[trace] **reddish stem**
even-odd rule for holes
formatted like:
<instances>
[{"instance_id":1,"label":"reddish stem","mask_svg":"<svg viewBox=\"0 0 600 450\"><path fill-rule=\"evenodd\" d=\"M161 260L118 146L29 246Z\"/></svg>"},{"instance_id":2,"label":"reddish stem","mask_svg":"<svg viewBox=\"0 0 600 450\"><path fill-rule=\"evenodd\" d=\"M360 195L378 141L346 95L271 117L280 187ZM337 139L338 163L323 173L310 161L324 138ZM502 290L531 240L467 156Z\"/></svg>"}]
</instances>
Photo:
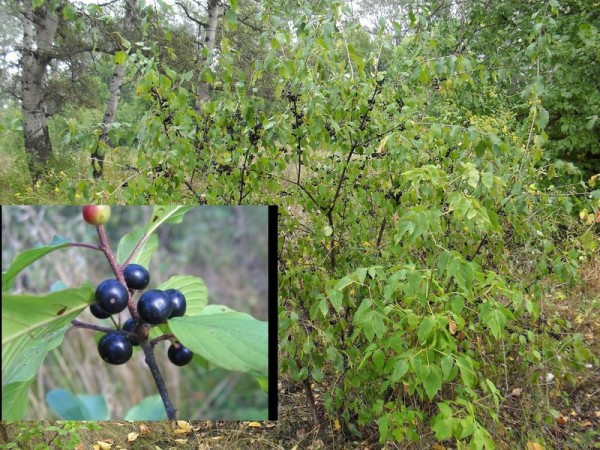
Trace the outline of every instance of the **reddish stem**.
<instances>
[{"instance_id":1,"label":"reddish stem","mask_svg":"<svg viewBox=\"0 0 600 450\"><path fill-rule=\"evenodd\" d=\"M127 287L124 277L122 267L118 265L117 261L111 248L103 225L99 225L97 228L98 233L101 243L100 248L105 255L118 281ZM139 320L139 316L133 300L133 295L131 291L130 292L128 303L128 308L131 315L135 320Z\"/></svg>"}]
</instances>

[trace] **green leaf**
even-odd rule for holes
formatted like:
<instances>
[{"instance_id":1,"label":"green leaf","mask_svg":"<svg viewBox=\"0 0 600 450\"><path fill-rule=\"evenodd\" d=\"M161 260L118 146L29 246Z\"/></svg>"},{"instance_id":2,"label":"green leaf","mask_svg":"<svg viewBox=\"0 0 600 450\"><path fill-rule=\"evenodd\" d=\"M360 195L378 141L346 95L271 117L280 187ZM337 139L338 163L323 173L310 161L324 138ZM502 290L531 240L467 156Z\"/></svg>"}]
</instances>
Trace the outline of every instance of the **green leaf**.
<instances>
[{"instance_id":1,"label":"green leaf","mask_svg":"<svg viewBox=\"0 0 600 450\"><path fill-rule=\"evenodd\" d=\"M28 407L28 399L29 389L33 381L33 377L29 381L2 384L2 420L23 420L27 413Z\"/></svg>"},{"instance_id":2,"label":"green leaf","mask_svg":"<svg viewBox=\"0 0 600 450\"><path fill-rule=\"evenodd\" d=\"M406 373L408 371L409 365L406 359L402 358L403 359L398 359L395 365L391 375L390 380L392 382L396 382L402 378Z\"/></svg>"},{"instance_id":3,"label":"green leaf","mask_svg":"<svg viewBox=\"0 0 600 450\"><path fill-rule=\"evenodd\" d=\"M208 291L205 283L203 279L199 277L186 275L178 275L170 278L165 282L156 287L161 290L173 289L177 289L182 292L186 299L186 316L195 316L200 315L205 308L208 302Z\"/></svg>"},{"instance_id":4,"label":"green leaf","mask_svg":"<svg viewBox=\"0 0 600 450\"><path fill-rule=\"evenodd\" d=\"M149 234L155 231L162 223L181 223L185 214L196 207L192 206L155 206L153 213L146 229L146 233Z\"/></svg>"},{"instance_id":5,"label":"green leaf","mask_svg":"<svg viewBox=\"0 0 600 450\"><path fill-rule=\"evenodd\" d=\"M17 255L8 269L2 273L2 292L9 292L14 285L15 278L21 271L34 262L49 253L68 246L68 240L59 236L55 236L51 243L46 246L42 246L27 250Z\"/></svg>"},{"instance_id":6,"label":"green leaf","mask_svg":"<svg viewBox=\"0 0 600 450\"><path fill-rule=\"evenodd\" d=\"M372 359L375 366L379 371L383 368L385 361L385 353L380 349L376 349L378 350L375 350L372 356Z\"/></svg>"},{"instance_id":7,"label":"green leaf","mask_svg":"<svg viewBox=\"0 0 600 450\"><path fill-rule=\"evenodd\" d=\"M499 339L502 335L505 328L507 322L507 318L505 313L501 309L493 308L489 303L485 303L480 306L480 311L481 319L490 330L495 338Z\"/></svg>"},{"instance_id":8,"label":"green leaf","mask_svg":"<svg viewBox=\"0 0 600 450\"><path fill-rule=\"evenodd\" d=\"M62 389L50 390L46 395L46 401L52 410L63 420L110 420L107 406L104 397L101 395L94 396L88 395L74 395L71 391Z\"/></svg>"},{"instance_id":9,"label":"green leaf","mask_svg":"<svg viewBox=\"0 0 600 450\"><path fill-rule=\"evenodd\" d=\"M113 60L115 64L119 65L123 65L125 62L127 57L127 53L124 51L117 51L114 55Z\"/></svg>"},{"instance_id":10,"label":"green leaf","mask_svg":"<svg viewBox=\"0 0 600 450\"><path fill-rule=\"evenodd\" d=\"M445 355L441 360L440 366L441 366L443 378L445 380L447 379L449 374L452 369L454 363L454 359L452 355Z\"/></svg>"},{"instance_id":11,"label":"green leaf","mask_svg":"<svg viewBox=\"0 0 600 450\"><path fill-rule=\"evenodd\" d=\"M432 429L435 433L436 439L440 440L444 440L448 439L452 437L454 423L455 419L447 417L445 417L440 414L438 414L434 419L432 426Z\"/></svg>"},{"instance_id":12,"label":"green leaf","mask_svg":"<svg viewBox=\"0 0 600 450\"><path fill-rule=\"evenodd\" d=\"M343 294L340 291L336 290L330 290L328 293L328 297L330 301L336 312L339 312L342 305L343 298Z\"/></svg>"},{"instance_id":13,"label":"green leaf","mask_svg":"<svg viewBox=\"0 0 600 450\"><path fill-rule=\"evenodd\" d=\"M544 108L540 105L538 109L538 114L535 120L535 123L539 130L543 130L547 125L549 121L549 112Z\"/></svg>"},{"instance_id":14,"label":"green leaf","mask_svg":"<svg viewBox=\"0 0 600 450\"><path fill-rule=\"evenodd\" d=\"M421 344L424 344L426 340L434 329L436 323L434 318L430 316L425 316L422 321L417 332L418 339Z\"/></svg>"},{"instance_id":15,"label":"green leaf","mask_svg":"<svg viewBox=\"0 0 600 450\"><path fill-rule=\"evenodd\" d=\"M252 373L256 375L266 375L268 364L268 331L267 322L259 321L246 314L234 312L226 312L226 313L173 318L168 321L171 330L184 345L213 364L226 369Z\"/></svg>"},{"instance_id":16,"label":"green leaf","mask_svg":"<svg viewBox=\"0 0 600 450\"><path fill-rule=\"evenodd\" d=\"M335 286L334 289L340 291L342 290L349 285L355 282L352 278L348 277L344 277L338 281Z\"/></svg>"},{"instance_id":17,"label":"green leaf","mask_svg":"<svg viewBox=\"0 0 600 450\"><path fill-rule=\"evenodd\" d=\"M456 365L459 367L462 379L467 387L472 387L475 379L475 372L473 367L473 363L472 359L468 356L464 355L456 356Z\"/></svg>"},{"instance_id":18,"label":"green leaf","mask_svg":"<svg viewBox=\"0 0 600 450\"><path fill-rule=\"evenodd\" d=\"M122 237L119 243L116 254L117 263L122 264L125 262L138 243L143 239L146 234L144 228L137 228ZM158 247L158 237L153 233L137 250L130 263L134 263L139 264L147 268L149 265L151 257Z\"/></svg>"},{"instance_id":19,"label":"green leaf","mask_svg":"<svg viewBox=\"0 0 600 450\"><path fill-rule=\"evenodd\" d=\"M78 394L77 397L83 405L84 405L94 418L88 420L109 420L110 416L106 402L106 401L103 395L96 395Z\"/></svg>"},{"instance_id":20,"label":"green leaf","mask_svg":"<svg viewBox=\"0 0 600 450\"><path fill-rule=\"evenodd\" d=\"M422 380L426 393L430 400L434 397L441 388L442 382L441 370L439 366L431 366L431 369L425 378Z\"/></svg>"},{"instance_id":21,"label":"green leaf","mask_svg":"<svg viewBox=\"0 0 600 450\"><path fill-rule=\"evenodd\" d=\"M87 284L77 289L67 289L42 296L5 294L2 299L2 361L3 383L9 383L19 381L26 381L35 375L45 356L49 350L59 345L65 332L69 327L70 321L79 315L93 300L94 289Z\"/></svg>"},{"instance_id":22,"label":"green leaf","mask_svg":"<svg viewBox=\"0 0 600 450\"><path fill-rule=\"evenodd\" d=\"M85 285L80 288L63 290L43 296L5 294L2 299L2 368L3 398L2 402L3 418L13 418L22 419L27 409L27 393L30 383L37 373L48 352L60 345L66 332L70 327L70 323L93 299L93 290L90 285Z\"/></svg>"},{"instance_id":23,"label":"green leaf","mask_svg":"<svg viewBox=\"0 0 600 450\"><path fill-rule=\"evenodd\" d=\"M146 420L144 421L153 420L165 420L167 417L165 408L160 395L153 395L145 398L139 403L128 411L125 416L124 420L139 421Z\"/></svg>"}]
</instances>

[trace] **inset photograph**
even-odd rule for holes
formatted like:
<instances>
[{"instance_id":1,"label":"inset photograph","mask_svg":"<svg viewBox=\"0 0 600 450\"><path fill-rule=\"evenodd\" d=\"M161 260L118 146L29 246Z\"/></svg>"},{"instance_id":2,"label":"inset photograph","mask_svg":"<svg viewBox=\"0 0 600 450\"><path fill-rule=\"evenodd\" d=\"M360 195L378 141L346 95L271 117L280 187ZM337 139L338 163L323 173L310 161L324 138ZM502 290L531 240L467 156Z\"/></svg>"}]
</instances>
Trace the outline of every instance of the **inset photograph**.
<instances>
[{"instance_id":1,"label":"inset photograph","mask_svg":"<svg viewBox=\"0 0 600 450\"><path fill-rule=\"evenodd\" d=\"M276 374L276 353L268 349L276 349L276 318L276 297L273 266L268 245L276 246L276 231L269 228L269 215L277 212L268 206L91 206L2 206L2 420L250 420L266 420L276 415L276 401L269 401L269 365Z\"/></svg>"}]
</instances>

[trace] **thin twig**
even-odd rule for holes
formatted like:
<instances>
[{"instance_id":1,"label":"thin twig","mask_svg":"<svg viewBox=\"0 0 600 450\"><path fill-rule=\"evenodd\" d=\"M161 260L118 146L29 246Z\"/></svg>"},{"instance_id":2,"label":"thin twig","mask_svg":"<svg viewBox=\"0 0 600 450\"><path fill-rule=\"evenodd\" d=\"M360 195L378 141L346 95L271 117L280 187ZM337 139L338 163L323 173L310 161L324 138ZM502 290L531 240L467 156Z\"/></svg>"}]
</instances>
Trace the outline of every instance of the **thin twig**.
<instances>
[{"instance_id":1,"label":"thin twig","mask_svg":"<svg viewBox=\"0 0 600 450\"><path fill-rule=\"evenodd\" d=\"M175 338L174 334L170 333L168 333L163 335L162 335L150 341L150 345L154 346L161 341L165 340L169 340Z\"/></svg>"},{"instance_id":2,"label":"thin twig","mask_svg":"<svg viewBox=\"0 0 600 450\"><path fill-rule=\"evenodd\" d=\"M70 243L66 244L71 247L80 247L87 248L99 251L102 251L102 248L99 246L91 244L71 242L73 243Z\"/></svg>"},{"instance_id":3,"label":"thin twig","mask_svg":"<svg viewBox=\"0 0 600 450\"><path fill-rule=\"evenodd\" d=\"M115 332L119 333L120 330L117 330L110 328L100 326L86 323L76 320L72 320L71 323L74 326L70 329L78 328L89 329L102 332L109 333L115 333Z\"/></svg>"}]
</instances>

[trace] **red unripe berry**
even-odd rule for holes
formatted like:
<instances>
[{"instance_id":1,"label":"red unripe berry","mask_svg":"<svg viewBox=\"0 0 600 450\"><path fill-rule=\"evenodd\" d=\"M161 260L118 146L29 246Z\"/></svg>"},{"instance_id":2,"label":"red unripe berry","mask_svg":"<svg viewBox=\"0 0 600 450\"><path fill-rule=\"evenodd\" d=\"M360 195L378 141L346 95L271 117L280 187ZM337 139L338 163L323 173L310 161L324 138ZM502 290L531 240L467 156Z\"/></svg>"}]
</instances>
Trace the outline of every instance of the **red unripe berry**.
<instances>
[{"instance_id":1,"label":"red unripe berry","mask_svg":"<svg viewBox=\"0 0 600 450\"><path fill-rule=\"evenodd\" d=\"M88 205L84 206L82 211L84 220L88 223L96 226L105 224L110 219L111 211L110 206L106 205Z\"/></svg>"}]
</instances>

